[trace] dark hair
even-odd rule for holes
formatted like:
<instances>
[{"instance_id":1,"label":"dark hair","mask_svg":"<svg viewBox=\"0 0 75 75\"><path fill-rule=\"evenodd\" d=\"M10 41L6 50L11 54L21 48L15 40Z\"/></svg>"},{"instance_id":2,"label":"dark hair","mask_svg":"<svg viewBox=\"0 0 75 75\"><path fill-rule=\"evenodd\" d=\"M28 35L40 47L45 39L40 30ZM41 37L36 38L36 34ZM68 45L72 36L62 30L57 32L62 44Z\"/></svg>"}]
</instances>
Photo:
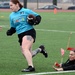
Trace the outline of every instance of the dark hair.
<instances>
[{"instance_id":1,"label":"dark hair","mask_svg":"<svg viewBox=\"0 0 75 75\"><path fill-rule=\"evenodd\" d=\"M12 3L17 4L18 3L20 8L24 7L23 6L19 1L20 0L10 0Z\"/></svg>"}]
</instances>

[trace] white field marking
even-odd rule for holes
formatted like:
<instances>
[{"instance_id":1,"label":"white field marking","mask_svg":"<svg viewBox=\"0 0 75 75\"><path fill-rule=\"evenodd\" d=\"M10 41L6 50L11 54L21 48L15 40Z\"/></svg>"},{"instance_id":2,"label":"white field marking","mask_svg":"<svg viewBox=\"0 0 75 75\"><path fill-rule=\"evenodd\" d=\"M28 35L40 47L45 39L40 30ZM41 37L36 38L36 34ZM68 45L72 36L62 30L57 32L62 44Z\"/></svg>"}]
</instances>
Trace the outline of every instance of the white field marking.
<instances>
[{"instance_id":1,"label":"white field marking","mask_svg":"<svg viewBox=\"0 0 75 75\"><path fill-rule=\"evenodd\" d=\"M10 28L9 27L8 25L0 25L0 27L6 28Z\"/></svg>"},{"instance_id":2,"label":"white field marking","mask_svg":"<svg viewBox=\"0 0 75 75\"><path fill-rule=\"evenodd\" d=\"M75 72L75 70L70 70L72 71L62 71L50 72L42 72L38 73L26 74L20 74L23 75L43 75L46 74L44 75L51 74L55 74L66 73L70 73Z\"/></svg>"},{"instance_id":3,"label":"white field marking","mask_svg":"<svg viewBox=\"0 0 75 75\"><path fill-rule=\"evenodd\" d=\"M42 29L35 29L38 31L42 31L53 32L59 32L70 33L70 32L75 33L75 31L66 31L58 30L54 30ZM0 25L0 27L7 28L11 28L7 25Z\"/></svg>"},{"instance_id":4,"label":"white field marking","mask_svg":"<svg viewBox=\"0 0 75 75\"><path fill-rule=\"evenodd\" d=\"M42 31L53 32L59 32L70 33L70 32L75 33L75 31L67 31L57 30L53 30L41 29L37 29L35 30Z\"/></svg>"}]
</instances>

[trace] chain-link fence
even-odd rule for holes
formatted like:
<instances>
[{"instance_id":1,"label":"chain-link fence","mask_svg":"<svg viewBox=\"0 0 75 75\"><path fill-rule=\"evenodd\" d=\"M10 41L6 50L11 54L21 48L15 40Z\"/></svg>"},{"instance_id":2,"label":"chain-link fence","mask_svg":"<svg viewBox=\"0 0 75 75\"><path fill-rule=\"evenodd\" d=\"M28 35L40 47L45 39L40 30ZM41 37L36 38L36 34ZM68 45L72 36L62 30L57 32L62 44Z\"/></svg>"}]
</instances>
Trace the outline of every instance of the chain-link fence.
<instances>
[{"instance_id":1,"label":"chain-link fence","mask_svg":"<svg viewBox=\"0 0 75 75\"><path fill-rule=\"evenodd\" d=\"M52 4L53 0L27 0L27 8L34 9L45 6L46 5L52 5L53 3ZM63 8L64 9L66 9L70 6L75 4L75 0L57 0L57 6L59 6ZM0 2L9 1L11 0L0 0ZM23 4L24 0L18 0L22 2L23 5L24 3Z\"/></svg>"},{"instance_id":2,"label":"chain-link fence","mask_svg":"<svg viewBox=\"0 0 75 75\"><path fill-rule=\"evenodd\" d=\"M27 2L33 2L34 3L38 1L42 3L48 2L52 2L54 0L27 0ZM58 3L64 2L68 3L73 2L71 3L75 4L75 0L57 0ZM2 2L7 1L11 1L9 0L0 0ZM22 2L25 0L18 0Z\"/></svg>"},{"instance_id":3,"label":"chain-link fence","mask_svg":"<svg viewBox=\"0 0 75 75\"><path fill-rule=\"evenodd\" d=\"M34 9L45 6L46 5L52 5L53 4L53 0L27 0L28 2L27 7L33 9ZM62 9L66 9L70 6L71 6L75 4L75 0L57 0L57 6L62 7Z\"/></svg>"},{"instance_id":4,"label":"chain-link fence","mask_svg":"<svg viewBox=\"0 0 75 75\"><path fill-rule=\"evenodd\" d=\"M54 0L27 0L27 2L33 2L33 3L38 1L42 3L48 2L52 2ZM68 3L72 3L75 4L75 0L57 0L58 3L64 2ZM9 0L0 0L0 1L4 2L2 1L11 1ZM22 2L25 0L18 0Z\"/></svg>"}]
</instances>

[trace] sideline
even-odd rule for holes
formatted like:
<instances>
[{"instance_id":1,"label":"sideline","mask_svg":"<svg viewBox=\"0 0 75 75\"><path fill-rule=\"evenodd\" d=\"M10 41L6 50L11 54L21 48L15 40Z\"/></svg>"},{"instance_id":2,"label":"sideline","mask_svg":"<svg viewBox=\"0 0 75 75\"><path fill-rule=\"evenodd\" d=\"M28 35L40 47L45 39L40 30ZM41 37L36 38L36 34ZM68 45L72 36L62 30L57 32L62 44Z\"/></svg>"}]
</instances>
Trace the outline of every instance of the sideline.
<instances>
[{"instance_id":1,"label":"sideline","mask_svg":"<svg viewBox=\"0 0 75 75\"><path fill-rule=\"evenodd\" d=\"M62 71L50 72L42 72L38 73L26 74L19 74L22 75L43 75L46 74L44 75L51 74L55 74L66 73L70 73L75 72L75 70L70 70L72 71Z\"/></svg>"},{"instance_id":2,"label":"sideline","mask_svg":"<svg viewBox=\"0 0 75 75\"><path fill-rule=\"evenodd\" d=\"M34 29L38 31L42 31L53 32L58 32L69 33L75 33L75 31L70 31L58 30L54 30L42 29ZM7 25L0 25L0 27L7 28L11 28Z\"/></svg>"},{"instance_id":3,"label":"sideline","mask_svg":"<svg viewBox=\"0 0 75 75\"><path fill-rule=\"evenodd\" d=\"M75 33L75 31L67 31L57 30L53 30L41 29L37 29L35 30L42 31L46 31L50 32L48 31L55 32L59 32L70 33L70 32Z\"/></svg>"}]
</instances>

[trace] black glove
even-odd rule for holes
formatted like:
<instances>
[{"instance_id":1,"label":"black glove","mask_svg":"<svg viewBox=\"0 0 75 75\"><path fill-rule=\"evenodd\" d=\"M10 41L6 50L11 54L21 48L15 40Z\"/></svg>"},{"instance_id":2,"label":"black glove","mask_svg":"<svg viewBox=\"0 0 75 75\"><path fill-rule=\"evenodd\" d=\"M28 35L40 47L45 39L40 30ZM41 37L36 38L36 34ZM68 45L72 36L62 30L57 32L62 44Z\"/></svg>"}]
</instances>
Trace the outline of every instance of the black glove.
<instances>
[{"instance_id":1,"label":"black glove","mask_svg":"<svg viewBox=\"0 0 75 75\"><path fill-rule=\"evenodd\" d=\"M10 30L7 30L6 34L8 35L6 36L11 36L12 34L11 35Z\"/></svg>"},{"instance_id":2,"label":"black glove","mask_svg":"<svg viewBox=\"0 0 75 75\"><path fill-rule=\"evenodd\" d=\"M11 27L9 30L8 29L6 33L8 37L9 36L10 36L16 32L15 28Z\"/></svg>"},{"instance_id":3,"label":"black glove","mask_svg":"<svg viewBox=\"0 0 75 75\"><path fill-rule=\"evenodd\" d=\"M41 16L39 15L37 16L36 17L36 21L35 19L34 25L38 25L41 21Z\"/></svg>"}]
</instances>

